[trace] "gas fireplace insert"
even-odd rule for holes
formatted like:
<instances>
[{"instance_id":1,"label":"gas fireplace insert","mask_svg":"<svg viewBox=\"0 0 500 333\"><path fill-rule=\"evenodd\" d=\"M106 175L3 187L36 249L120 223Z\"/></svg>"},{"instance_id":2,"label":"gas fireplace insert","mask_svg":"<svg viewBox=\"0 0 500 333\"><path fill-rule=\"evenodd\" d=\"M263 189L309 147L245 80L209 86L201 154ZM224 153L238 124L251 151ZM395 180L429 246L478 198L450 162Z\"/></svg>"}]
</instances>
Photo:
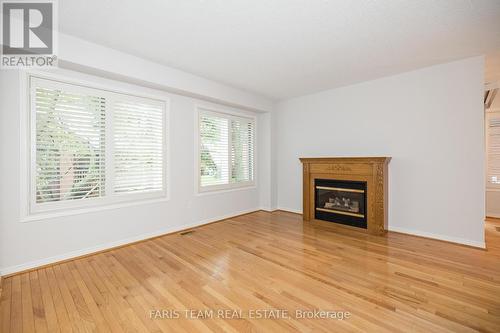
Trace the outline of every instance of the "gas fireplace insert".
<instances>
[{"instance_id":1,"label":"gas fireplace insert","mask_svg":"<svg viewBox=\"0 0 500 333\"><path fill-rule=\"evenodd\" d=\"M315 219L328 221L367 229L367 183L360 181L353 181L326 179L315 179Z\"/></svg>"}]
</instances>

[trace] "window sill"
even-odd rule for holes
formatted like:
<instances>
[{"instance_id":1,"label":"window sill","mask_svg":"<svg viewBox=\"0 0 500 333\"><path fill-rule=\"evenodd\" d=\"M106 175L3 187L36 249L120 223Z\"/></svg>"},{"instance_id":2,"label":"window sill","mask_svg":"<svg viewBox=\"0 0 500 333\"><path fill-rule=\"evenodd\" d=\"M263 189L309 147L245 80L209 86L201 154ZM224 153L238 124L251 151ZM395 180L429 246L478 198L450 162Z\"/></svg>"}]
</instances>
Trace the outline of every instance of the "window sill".
<instances>
[{"instance_id":1,"label":"window sill","mask_svg":"<svg viewBox=\"0 0 500 333\"><path fill-rule=\"evenodd\" d=\"M237 191L248 190L256 189L258 187L254 184L248 184L250 185L246 185L235 187L230 188L214 189L209 189L203 190L197 189L199 190L195 193L197 197L198 196L214 195L219 194L229 193Z\"/></svg>"},{"instance_id":2,"label":"window sill","mask_svg":"<svg viewBox=\"0 0 500 333\"><path fill-rule=\"evenodd\" d=\"M141 200L129 202L124 202L91 207L79 208L66 209L61 211L56 211L39 213L35 213L27 215L21 216L20 222L24 223L29 222L44 220L57 218L66 216L77 215L102 211L122 208L143 205L166 202L169 201L169 197L161 197L163 198L158 198Z\"/></svg>"}]
</instances>

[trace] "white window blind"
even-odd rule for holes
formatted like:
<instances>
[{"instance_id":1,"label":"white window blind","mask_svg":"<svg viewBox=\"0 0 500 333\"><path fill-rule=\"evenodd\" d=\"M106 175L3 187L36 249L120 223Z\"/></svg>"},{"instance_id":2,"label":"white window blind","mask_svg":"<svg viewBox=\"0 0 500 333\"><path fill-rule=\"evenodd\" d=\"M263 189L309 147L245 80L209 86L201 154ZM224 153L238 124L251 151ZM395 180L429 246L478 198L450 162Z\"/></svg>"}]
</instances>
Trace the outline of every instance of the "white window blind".
<instances>
[{"instance_id":1,"label":"white window blind","mask_svg":"<svg viewBox=\"0 0 500 333\"><path fill-rule=\"evenodd\" d=\"M132 200L164 197L166 193L166 106L164 101L140 97L46 79L30 77L31 103L31 178L30 212L34 213L81 206L98 205Z\"/></svg>"},{"instance_id":2,"label":"white window blind","mask_svg":"<svg viewBox=\"0 0 500 333\"><path fill-rule=\"evenodd\" d=\"M199 123L199 163L199 181L200 189L221 189L248 185L252 183L254 178L254 124L253 120L249 118L241 117L210 111L200 110Z\"/></svg>"},{"instance_id":3,"label":"white window blind","mask_svg":"<svg viewBox=\"0 0 500 333\"><path fill-rule=\"evenodd\" d=\"M202 114L200 118L200 184L203 186L209 186L227 184L229 183L229 162L228 150L229 128L229 119L211 114Z\"/></svg>"},{"instance_id":4,"label":"white window blind","mask_svg":"<svg viewBox=\"0 0 500 333\"><path fill-rule=\"evenodd\" d=\"M487 125L487 183L489 187L500 187L500 112L496 112L492 113L488 113L486 121Z\"/></svg>"},{"instance_id":5,"label":"white window blind","mask_svg":"<svg viewBox=\"0 0 500 333\"><path fill-rule=\"evenodd\" d=\"M253 177L254 137L254 126L252 121L242 118L243 119L231 120L231 180L236 183L253 181Z\"/></svg>"},{"instance_id":6,"label":"white window blind","mask_svg":"<svg viewBox=\"0 0 500 333\"><path fill-rule=\"evenodd\" d=\"M133 193L149 191L161 191L163 186L163 112L161 105L145 102L117 101L114 105L113 125L114 139L114 192L119 193Z\"/></svg>"},{"instance_id":7,"label":"white window blind","mask_svg":"<svg viewBox=\"0 0 500 333\"><path fill-rule=\"evenodd\" d=\"M42 203L56 201L81 199L105 196L105 135L105 112L106 100L102 97L69 92L62 84L60 88L46 88L39 86L35 88L36 124L36 203Z\"/></svg>"}]
</instances>

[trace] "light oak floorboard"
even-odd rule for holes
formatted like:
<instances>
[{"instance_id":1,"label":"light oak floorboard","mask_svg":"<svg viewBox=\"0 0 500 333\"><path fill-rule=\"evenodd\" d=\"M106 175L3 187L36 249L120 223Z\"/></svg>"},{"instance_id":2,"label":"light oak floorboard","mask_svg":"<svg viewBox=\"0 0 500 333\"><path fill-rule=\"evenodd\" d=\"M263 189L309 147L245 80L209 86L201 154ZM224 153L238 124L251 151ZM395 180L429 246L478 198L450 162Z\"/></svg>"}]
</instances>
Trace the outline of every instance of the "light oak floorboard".
<instances>
[{"instance_id":1,"label":"light oak floorboard","mask_svg":"<svg viewBox=\"0 0 500 333\"><path fill-rule=\"evenodd\" d=\"M487 251L439 241L390 232L384 237L373 236L326 222L303 222L300 215L280 211L271 213L260 211L197 228L193 233L168 235L112 250L1 279L0 332L197 332L287 332L500 332L500 230L500 220L488 219L485 225ZM199 310L242 310L243 318L226 318L186 319L183 311L188 309ZM349 311L352 316L343 320L294 318L295 310L315 310ZM248 310L279 309L289 311L290 319L257 319L248 317ZM179 319L151 319L150 310L179 310Z\"/></svg>"}]
</instances>

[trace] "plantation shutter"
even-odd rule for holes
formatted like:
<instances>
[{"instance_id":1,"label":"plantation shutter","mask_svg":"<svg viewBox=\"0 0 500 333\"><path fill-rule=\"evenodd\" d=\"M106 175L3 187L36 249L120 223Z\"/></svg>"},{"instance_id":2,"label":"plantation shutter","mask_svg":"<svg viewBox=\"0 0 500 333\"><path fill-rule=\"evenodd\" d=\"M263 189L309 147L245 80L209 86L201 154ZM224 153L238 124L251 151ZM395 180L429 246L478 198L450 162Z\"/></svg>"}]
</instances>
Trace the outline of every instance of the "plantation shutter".
<instances>
[{"instance_id":1,"label":"plantation shutter","mask_svg":"<svg viewBox=\"0 0 500 333\"><path fill-rule=\"evenodd\" d=\"M488 163L487 168L487 178L488 186L493 187L500 187L500 112L495 113L489 113L487 117L487 140L488 144L487 151L487 159Z\"/></svg>"},{"instance_id":2,"label":"plantation shutter","mask_svg":"<svg viewBox=\"0 0 500 333\"><path fill-rule=\"evenodd\" d=\"M199 131L200 135L200 187L228 184L229 180L229 156L228 152L229 126L229 119L213 114L204 113L200 115Z\"/></svg>"},{"instance_id":3,"label":"plantation shutter","mask_svg":"<svg viewBox=\"0 0 500 333\"><path fill-rule=\"evenodd\" d=\"M113 186L114 192L118 194L129 193L139 193L159 191L163 190L164 174L164 167L163 144L165 135L164 130L164 116L163 107L160 103L156 104L148 101L119 99L113 103L113 136L114 140L113 155L114 175Z\"/></svg>"},{"instance_id":4,"label":"plantation shutter","mask_svg":"<svg viewBox=\"0 0 500 333\"><path fill-rule=\"evenodd\" d=\"M238 183L252 181L253 179L253 158L254 126L252 121L244 119L233 119L231 122L231 168L232 182Z\"/></svg>"},{"instance_id":5,"label":"plantation shutter","mask_svg":"<svg viewBox=\"0 0 500 333\"><path fill-rule=\"evenodd\" d=\"M91 92L87 93L75 92L70 85L61 84L53 85L50 81L34 79L31 86L36 125L36 174L34 187L36 188L35 201L39 203L100 197L105 195L105 117L106 99Z\"/></svg>"},{"instance_id":6,"label":"plantation shutter","mask_svg":"<svg viewBox=\"0 0 500 333\"><path fill-rule=\"evenodd\" d=\"M162 100L143 97L75 84L65 83L55 80L29 76L30 98L29 131L30 153L26 155L29 166L29 200L26 213L31 214L81 207L87 208L136 200L165 198L167 193L166 180L167 104Z\"/></svg>"},{"instance_id":7,"label":"plantation shutter","mask_svg":"<svg viewBox=\"0 0 500 333\"><path fill-rule=\"evenodd\" d=\"M209 111L204 111L200 113L199 129L200 139L200 154L199 158L200 162L200 186L204 187L223 188L235 186L253 181L254 169L254 124L251 118L238 117L226 114Z\"/></svg>"}]
</instances>

